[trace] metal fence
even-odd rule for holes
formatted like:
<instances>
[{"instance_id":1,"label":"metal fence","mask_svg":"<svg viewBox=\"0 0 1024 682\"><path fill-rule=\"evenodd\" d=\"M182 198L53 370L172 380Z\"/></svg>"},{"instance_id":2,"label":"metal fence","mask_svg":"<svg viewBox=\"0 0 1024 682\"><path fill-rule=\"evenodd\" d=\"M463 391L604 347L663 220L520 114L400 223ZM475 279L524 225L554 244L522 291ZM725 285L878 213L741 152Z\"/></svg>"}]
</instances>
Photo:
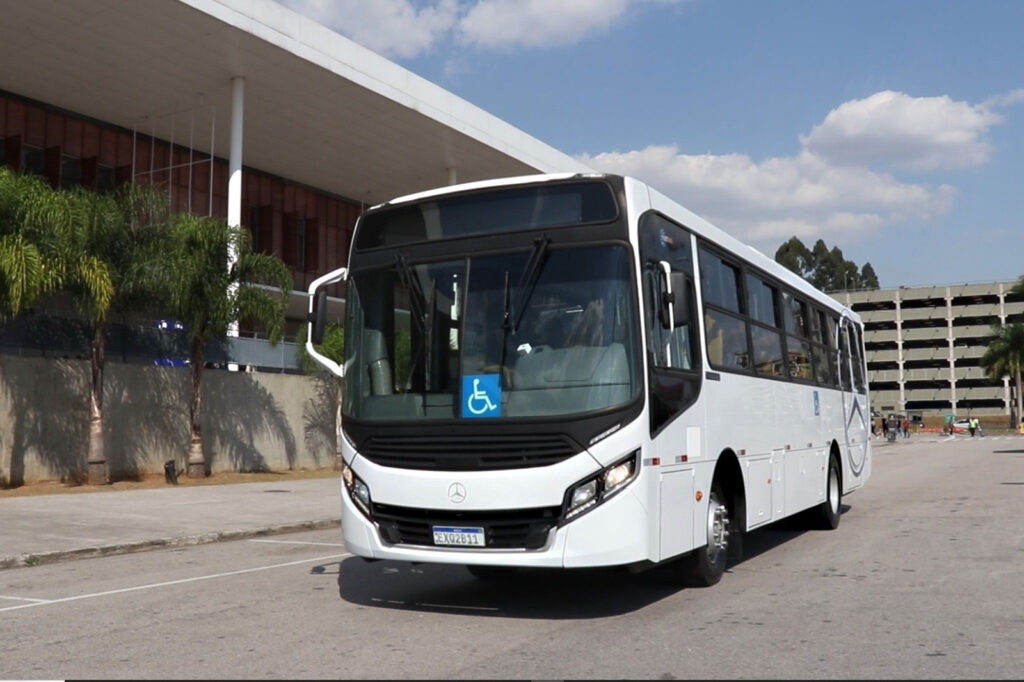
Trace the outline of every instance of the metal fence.
<instances>
[{"instance_id":1,"label":"metal fence","mask_svg":"<svg viewBox=\"0 0 1024 682\"><path fill-rule=\"evenodd\" d=\"M86 359L90 357L91 326L83 321L65 317L39 314L12 319L0 326L0 352L22 356ZM108 323L106 335L106 360L172 366L187 366L189 354L188 340L184 330L170 320L155 320L151 325ZM302 373L298 343L285 341L272 346L267 339L231 337L225 340L210 342L205 349L205 359L208 366L220 367L235 364L261 371Z\"/></svg>"}]
</instances>

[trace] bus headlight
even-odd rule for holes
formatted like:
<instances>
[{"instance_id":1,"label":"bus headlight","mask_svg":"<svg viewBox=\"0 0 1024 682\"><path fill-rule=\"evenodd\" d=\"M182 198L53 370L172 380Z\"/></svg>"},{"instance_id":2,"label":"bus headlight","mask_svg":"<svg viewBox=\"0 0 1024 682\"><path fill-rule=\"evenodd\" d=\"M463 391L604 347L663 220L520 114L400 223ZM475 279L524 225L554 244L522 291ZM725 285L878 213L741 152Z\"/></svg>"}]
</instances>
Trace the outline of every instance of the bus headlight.
<instances>
[{"instance_id":1,"label":"bus headlight","mask_svg":"<svg viewBox=\"0 0 1024 682\"><path fill-rule=\"evenodd\" d=\"M345 463L342 470L342 479L349 496L360 510L368 517L370 516L370 506L371 500L369 488L363 481L356 476L351 468Z\"/></svg>"},{"instance_id":2,"label":"bus headlight","mask_svg":"<svg viewBox=\"0 0 1024 682\"><path fill-rule=\"evenodd\" d=\"M640 450L638 448L622 459L610 465L595 475L575 485L568 490L563 508L561 523L567 522L599 504L621 490L636 477L639 467Z\"/></svg>"}]
</instances>

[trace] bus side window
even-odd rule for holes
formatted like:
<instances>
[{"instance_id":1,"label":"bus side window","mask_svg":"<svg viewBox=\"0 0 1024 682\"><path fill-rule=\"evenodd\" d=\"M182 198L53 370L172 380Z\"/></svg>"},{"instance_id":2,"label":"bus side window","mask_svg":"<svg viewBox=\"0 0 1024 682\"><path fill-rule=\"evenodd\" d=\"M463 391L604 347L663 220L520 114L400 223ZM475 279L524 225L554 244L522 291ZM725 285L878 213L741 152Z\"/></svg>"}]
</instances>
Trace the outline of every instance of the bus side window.
<instances>
[{"instance_id":1,"label":"bus side window","mask_svg":"<svg viewBox=\"0 0 1024 682\"><path fill-rule=\"evenodd\" d=\"M699 257L704 306L705 334L709 364L716 368L745 370L751 368L746 319L739 316L742 311L740 301L740 270L706 248L699 248Z\"/></svg>"},{"instance_id":2,"label":"bus side window","mask_svg":"<svg viewBox=\"0 0 1024 682\"><path fill-rule=\"evenodd\" d=\"M778 302L778 289L773 285L750 273L746 273L745 277L747 296L747 312L751 322L750 326L752 345L753 367L759 374L773 376L784 376L785 369L779 318L777 314Z\"/></svg>"},{"instance_id":3,"label":"bus side window","mask_svg":"<svg viewBox=\"0 0 1024 682\"><path fill-rule=\"evenodd\" d=\"M864 370L864 361L862 347L861 331L859 327L851 325L851 339L853 370L855 387L858 392L863 394L867 393L867 389Z\"/></svg>"},{"instance_id":4,"label":"bus side window","mask_svg":"<svg viewBox=\"0 0 1024 682\"><path fill-rule=\"evenodd\" d=\"M700 366L699 334L695 333L699 313L693 281L694 269L691 236L684 228L652 210L641 217L638 232L641 263L643 321L645 330L648 365L648 388L650 403L650 432L655 435L695 401L700 391L702 376L696 369ZM673 328L668 330L662 316L666 263L670 274L667 280L676 282L672 286L675 296L687 296L688 319L672 319ZM685 273L686 277L678 277L679 273Z\"/></svg>"},{"instance_id":5,"label":"bus side window","mask_svg":"<svg viewBox=\"0 0 1024 682\"><path fill-rule=\"evenodd\" d=\"M809 311L810 332L812 344L812 355L814 374L814 378L819 385L826 386L832 386L834 382L834 369L836 365L836 360L834 354L830 355L828 344L828 327L824 313L818 309L812 307Z\"/></svg>"},{"instance_id":6,"label":"bus side window","mask_svg":"<svg viewBox=\"0 0 1024 682\"><path fill-rule=\"evenodd\" d=\"M843 324L840 329L839 342L840 372L840 384L842 389L847 391L851 390L850 372L851 370L850 333L851 326L848 324Z\"/></svg>"},{"instance_id":7,"label":"bus side window","mask_svg":"<svg viewBox=\"0 0 1024 682\"><path fill-rule=\"evenodd\" d=\"M690 235L680 226L667 220L661 215L651 212L642 217L640 224L640 249L643 262L643 292L644 320L648 338L648 352L654 367L669 369L692 370L695 366L695 319L676 320L674 329L665 329L659 315L662 304L662 295L666 286L664 272L665 263L672 273L685 273L691 277L693 273L692 253L690 247ZM675 296L689 296L691 316L696 315L694 294L690 285L683 290L673 292Z\"/></svg>"},{"instance_id":8,"label":"bus side window","mask_svg":"<svg viewBox=\"0 0 1024 682\"><path fill-rule=\"evenodd\" d=\"M671 330L665 329L659 320L658 309L661 303L661 296L664 286L662 272L657 263L648 263L645 267L645 314L650 348L654 365L661 368L691 370L693 366L691 347L690 321L679 323ZM678 296L691 295L686 291L674 292Z\"/></svg>"},{"instance_id":9,"label":"bus side window","mask_svg":"<svg viewBox=\"0 0 1024 682\"><path fill-rule=\"evenodd\" d=\"M735 316L711 309L705 309L705 320L709 363L714 367L729 369L750 369L750 356L747 339L746 325L745 321Z\"/></svg>"},{"instance_id":10,"label":"bus side window","mask_svg":"<svg viewBox=\"0 0 1024 682\"><path fill-rule=\"evenodd\" d=\"M821 318L821 327L823 342L827 355L828 368L827 377L827 385L837 388L840 386L838 368L839 364L838 353L838 343L836 337L836 331L838 324L838 318L828 313L818 311Z\"/></svg>"},{"instance_id":11,"label":"bus side window","mask_svg":"<svg viewBox=\"0 0 1024 682\"><path fill-rule=\"evenodd\" d=\"M783 313L784 325L786 332L787 359L790 378L809 380L813 379L811 361L811 349L808 337L806 303L787 292L783 292Z\"/></svg>"}]
</instances>

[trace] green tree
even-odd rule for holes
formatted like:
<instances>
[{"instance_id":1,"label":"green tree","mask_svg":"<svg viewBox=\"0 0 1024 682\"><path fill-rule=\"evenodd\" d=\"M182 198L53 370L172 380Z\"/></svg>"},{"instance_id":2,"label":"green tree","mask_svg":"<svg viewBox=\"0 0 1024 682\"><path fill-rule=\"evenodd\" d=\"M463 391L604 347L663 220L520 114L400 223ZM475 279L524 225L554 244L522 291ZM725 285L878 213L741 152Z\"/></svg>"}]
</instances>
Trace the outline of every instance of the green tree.
<instances>
[{"instance_id":1,"label":"green tree","mask_svg":"<svg viewBox=\"0 0 1024 682\"><path fill-rule=\"evenodd\" d=\"M779 247L775 254L775 260L793 272L806 279L813 272L812 253L798 237L794 236Z\"/></svg>"},{"instance_id":2,"label":"green tree","mask_svg":"<svg viewBox=\"0 0 1024 682\"><path fill-rule=\"evenodd\" d=\"M871 264L868 262L862 266L860 275L861 277L861 282L864 288L877 289L879 285L877 276Z\"/></svg>"},{"instance_id":3,"label":"green tree","mask_svg":"<svg viewBox=\"0 0 1024 682\"><path fill-rule=\"evenodd\" d=\"M333 419L333 434L334 468L339 471L342 467L341 442L342 434L342 403L344 391L344 379L327 370L310 355L305 347L309 325L304 325L297 338L301 363L304 371L316 377L324 388L332 409ZM340 322L333 322L327 325L321 344L316 344L317 352L340 365L344 364L344 328Z\"/></svg>"},{"instance_id":4,"label":"green tree","mask_svg":"<svg viewBox=\"0 0 1024 682\"><path fill-rule=\"evenodd\" d=\"M168 206L165 195L156 188L127 182L111 194L103 195L80 188L70 192L55 192L52 200L61 206L61 219L56 223L61 260L65 265L62 289L70 295L78 311L91 325L90 352L90 421L87 466L89 484L105 484L109 477L104 440L104 415L103 404L106 340L110 315L114 312L129 313L144 309L159 289L159 249L166 240Z\"/></svg>"},{"instance_id":5,"label":"green tree","mask_svg":"<svg viewBox=\"0 0 1024 682\"><path fill-rule=\"evenodd\" d=\"M59 290L69 295L79 311L91 325L90 354L91 373L89 442L86 466L90 484L107 483L108 474L103 437L103 377L108 313L116 306L124 310L144 298L138 290L147 271L146 260L153 261L154 219L160 225L166 214L166 198L155 190L126 184L114 194L105 196L81 189L70 191L54 190L37 177L16 175L5 170L0 177L0 212L5 231L0 248L4 281L3 311L8 314L17 314L43 293Z\"/></svg>"},{"instance_id":6,"label":"green tree","mask_svg":"<svg viewBox=\"0 0 1024 682\"><path fill-rule=\"evenodd\" d=\"M250 320L264 325L271 343L276 345L283 335L287 297L292 285L290 270L278 257L253 251L248 230L230 226L223 220L180 214L171 219L171 233L165 265L168 309L174 317L186 325L191 367L190 436L187 474L191 477L205 477L206 469L201 430L201 393L206 347L210 341L226 340L230 326L240 320Z\"/></svg>"},{"instance_id":7,"label":"green tree","mask_svg":"<svg viewBox=\"0 0 1024 682\"><path fill-rule=\"evenodd\" d=\"M40 178L33 175L16 173L5 166L0 166L0 321L19 314L32 306L39 297L55 289L60 284L60 269L53 231L48 229L44 217L50 203L51 188Z\"/></svg>"},{"instance_id":8,"label":"green tree","mask_svg":"<svg viewBox=\"0 0 1024 682\"><path fill-rule=\"evenodd\" d=\"M1016 426L1020 422L1022 390L1022 372L1024 372L1024 323L1014 323L1007 325L993 325L994 336L980 360L980 364L990 378L995 381L1001 380L1003 376L1009 375L1014 381L1016 402L1011 405L1010 414L1011 427Z\"/></svg>"},{"instance_id":9,"label":"green tree","mask_svg":"<svg viewBox=\"0 0 1024 682\"><path fill-rule=\"evenodd\" d=\"M994 335L986 351L979 363L993 381L999 381L1005 374L1013 377L1015 401L1010 405L1010 426L1015 429L1024 417L1024 395L1022 395L1022 358L1024 358L1024 332L1020 331L1024 324L1018 322L1007 325L996 324L992 327ZM1022 275L1015 284L1009 289L1009 293L1024 297L1024 275Z\"/></svg>"},{"instance_id":10,"label":"green tree","mask_svg":"<svg viewBox=\"0 0 1024 682\"><path fill-rule=\"evenodd\" d=\"M838 247L829 248L822 239L817 240L812 249L808 249L798 237L794 236L779 246L775 254L775 260L809 282L816 287L825 291L832 291L848 289L877 289L879 285L874 269L868 262L861 269L852 261L846 259Z\"/></svg>"}]
</instances>

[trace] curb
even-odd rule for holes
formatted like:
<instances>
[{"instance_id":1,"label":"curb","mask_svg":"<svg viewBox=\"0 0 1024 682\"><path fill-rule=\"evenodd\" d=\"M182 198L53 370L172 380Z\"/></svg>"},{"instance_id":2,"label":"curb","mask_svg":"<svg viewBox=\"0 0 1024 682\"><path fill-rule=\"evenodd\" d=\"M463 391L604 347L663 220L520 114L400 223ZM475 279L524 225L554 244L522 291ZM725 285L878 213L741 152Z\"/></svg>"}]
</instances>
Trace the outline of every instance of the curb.
<instances>
[{"instance_id":1,"label":"curb","mask_svg":"<svg viewBox=\"0 0 1024 682\"><path fill-rule=\"evenodd\" d=\"M340 519L334 518L270 526L247 530L220 531L201 534L81 548L15 556L0 557L0 570L12 568L36 566L55 563L67 560L90 558L132 553L158 549L196 545L309 530L314 530L340 526Z\"/></svg>"}]
</instances>

